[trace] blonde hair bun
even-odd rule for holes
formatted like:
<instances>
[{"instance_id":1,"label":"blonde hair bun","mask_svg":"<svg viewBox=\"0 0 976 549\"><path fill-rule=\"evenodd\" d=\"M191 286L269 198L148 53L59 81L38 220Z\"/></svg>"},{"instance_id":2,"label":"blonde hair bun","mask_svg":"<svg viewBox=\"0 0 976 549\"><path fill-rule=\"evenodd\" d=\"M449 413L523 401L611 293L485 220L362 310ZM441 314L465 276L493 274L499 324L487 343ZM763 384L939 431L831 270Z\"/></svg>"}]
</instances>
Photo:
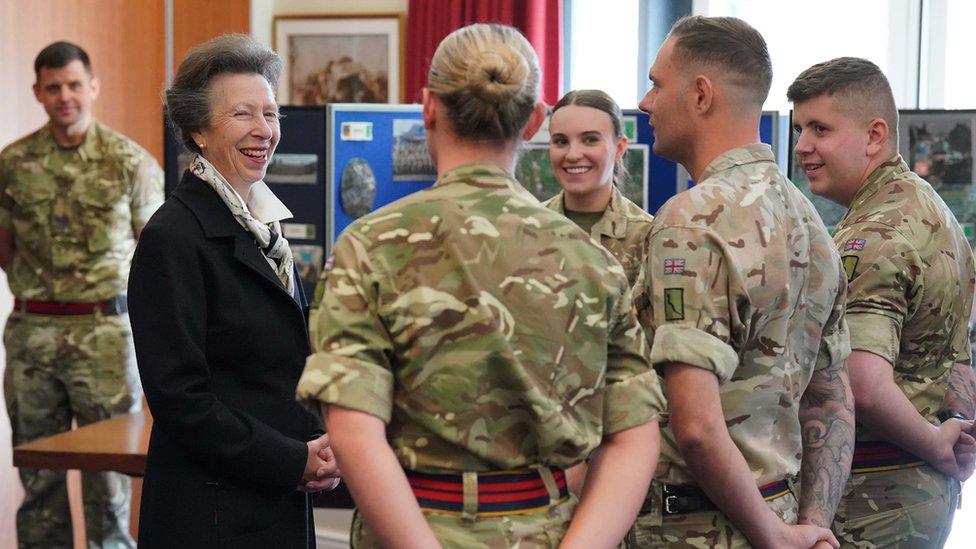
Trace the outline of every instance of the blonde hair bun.
<instances>
[{"instance_id":1,"label":"blonde hair bun","mask_svg":"<svg viewBox=\"0 0 976 549\"><path fill-rule=\"evenodd\" d=\"M468 65L466 77L466 86L470 92L487 102L494 104L500 104L510 100L522 92L529 74L528 64L523 56L516 53L510 48L499 48L495 47L475 59Z\"/></svg>"},{"instance_id":2,"label":"blonde hair bun","mask_svg":"<svg viewBox=\"0 0 976 549\"><path fill-rule=\"evenodd\" d=\"M482 141L491 140L509 141L519 138L533 111L538 95L540 73L536 54L524 36L512 27L495 24L474 24L454 31L442 40L433 57L428 75L428 88L445 106L453 129L458 136Z\"/></svg>"}]
</instances>

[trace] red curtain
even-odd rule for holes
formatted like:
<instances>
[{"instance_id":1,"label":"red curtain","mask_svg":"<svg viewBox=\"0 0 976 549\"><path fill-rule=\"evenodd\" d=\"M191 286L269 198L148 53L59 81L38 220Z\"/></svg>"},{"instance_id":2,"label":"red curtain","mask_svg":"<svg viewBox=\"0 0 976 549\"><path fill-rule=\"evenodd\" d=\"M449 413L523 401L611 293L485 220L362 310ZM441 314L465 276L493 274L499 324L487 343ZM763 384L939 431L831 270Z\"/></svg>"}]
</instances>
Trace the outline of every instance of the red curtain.
<instances>
[{"instance_id":1,"label":"red curtain","mask_svg":"<svg viewBox=\"0 0 976 549\"><path fill-rule=\"evenodd\" d=\"M524 34L537 53L542 74L542 99L551 105L558 101L561 86L562 70L562 0L409 0L407 25L405 71L404 102L420 102L421 90L425 85L431 57L442 39L457 28L474 23L502 23L516 27Z\"/></svg>"}]
</instances>

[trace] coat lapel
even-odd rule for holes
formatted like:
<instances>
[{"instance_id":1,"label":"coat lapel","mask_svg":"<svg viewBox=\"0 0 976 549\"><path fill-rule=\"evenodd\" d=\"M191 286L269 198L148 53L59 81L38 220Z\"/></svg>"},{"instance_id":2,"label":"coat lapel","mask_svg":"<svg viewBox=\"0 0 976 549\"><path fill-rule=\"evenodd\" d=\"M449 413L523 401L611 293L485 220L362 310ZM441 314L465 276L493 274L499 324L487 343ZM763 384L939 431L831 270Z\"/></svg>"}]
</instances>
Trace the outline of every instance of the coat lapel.
<instances>
[{"instance_id":1,"label":"coat lapel","mask_svg":"<svg viewBox=\"0 0 976 549\"><path fill-rule=\"evenodd\" d=\"M217 194L206 183L186 171L183 179L172 195L185 204L195 215L207 238L234 238L234 258L277 289L275 293L285 298L301 312L301 307L287 291L272 268L259 249L252 235L238 223ZM300 285L300 280L296 277L295 283Z\"/></svg>"}]
</instances>

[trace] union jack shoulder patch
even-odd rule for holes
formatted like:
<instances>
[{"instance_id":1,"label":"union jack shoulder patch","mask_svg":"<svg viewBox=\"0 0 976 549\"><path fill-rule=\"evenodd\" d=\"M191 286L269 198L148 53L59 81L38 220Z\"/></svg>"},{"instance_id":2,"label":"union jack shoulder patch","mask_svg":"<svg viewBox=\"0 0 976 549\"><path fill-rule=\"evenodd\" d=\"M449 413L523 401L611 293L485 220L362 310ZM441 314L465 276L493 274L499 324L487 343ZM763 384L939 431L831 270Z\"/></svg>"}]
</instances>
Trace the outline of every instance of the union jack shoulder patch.
<instances>
[{"instance_id":1,"label":"union jack shoulder patch","mask_svg":"<svg viewBox=\"0 0 976 549\"><path fill-rule=\"evenodd\" d=\"M866 242L865 239L856 238L854 239L850 239L846 242L844 247L844 251L859 251L863 250Z\"/></svg>"},{"instance_id":2,"label":"union jack shoulder patch","mask_svg":"<svg viewBox=\"0 0 976 549\"><path fill-rule=\"evenodd\" d=\"M669 258L664 260L664 275L679 274L683 274L685 266L685 259L675 258Z\"/></svg>"}]
</instances>

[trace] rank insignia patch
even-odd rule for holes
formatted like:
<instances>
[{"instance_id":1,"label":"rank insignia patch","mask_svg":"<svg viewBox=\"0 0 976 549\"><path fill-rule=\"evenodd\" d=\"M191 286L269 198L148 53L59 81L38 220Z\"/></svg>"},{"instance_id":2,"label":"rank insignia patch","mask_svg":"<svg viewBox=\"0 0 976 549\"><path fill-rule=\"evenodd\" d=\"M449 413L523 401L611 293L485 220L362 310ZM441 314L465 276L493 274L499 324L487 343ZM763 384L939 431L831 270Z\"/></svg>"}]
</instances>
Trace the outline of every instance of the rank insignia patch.
<instances>
[{"instance_id":1,"label":"rank insignia patch","mask_svg":"<svg viewBox=\"0 0 976 549\"><path fill-rule=\"evenodd\" d=\"M664 288L664 295L665 320L669 321L678 320L684 320L683 289L679 288Z\"/></svg>"},{"instance_id":2,"label":"rank insignia patch","mask_svg":"<svg viewBox=\"0 0 976 549\"><path fill-rule=\"evenodd\" d=\"M854 239L850 239L846 242L844 247L844 251L863 251L865 244L865 239L856 238Z\"/></svg>"},{"instance_id":3,"label":"rank insignia patch","mask_svg":"<svg viewBox=\"0 0 976 549\"><path fill-rule=\"evenodd\" d=\"M847 255L842 257L842 262L847 278L848 282L850 282L854 276L856 267L859 259L858 256L851 255Z\"/></svg>"},{"instance_id":4,"label":"rank insignia patch","mask_svg":"<svg viewBox=\"0 0 976 549\"><path fill-rule=\"evenodd\" d=\"M683 274L685 265L685 259L672 258L664 259L664 275L679 274Z\"/></svg>"}]
</instances>

